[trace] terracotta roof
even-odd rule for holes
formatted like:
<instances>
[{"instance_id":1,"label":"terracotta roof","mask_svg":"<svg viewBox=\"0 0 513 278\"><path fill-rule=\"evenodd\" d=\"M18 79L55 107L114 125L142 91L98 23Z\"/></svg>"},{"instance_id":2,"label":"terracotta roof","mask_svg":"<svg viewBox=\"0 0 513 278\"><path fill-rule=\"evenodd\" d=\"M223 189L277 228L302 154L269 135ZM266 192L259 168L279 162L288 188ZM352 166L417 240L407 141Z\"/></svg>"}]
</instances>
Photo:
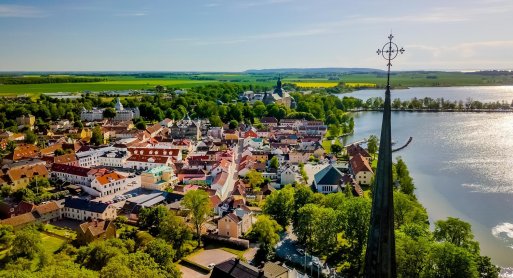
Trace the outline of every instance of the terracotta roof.
<instances>
[{"instance_id":1,"label":"terracotta roof","mask_svg":"<svg viewBox=\"0 0 513 278\"><path fill-rule=\"evenodd\" d=\"M235 214L234 213L230 213L225 216L226 217L230 219L236 223L238 223L243 220Z\"/></svg>"},{"instance_id":2,"label":"terracotta roof","mask_svg":"<svg viewBox=\"0 0 513 278\"><path fill-rule=\"evenodd\" d=\"M85 222L81 224L80 223L80 228L83 233L85 233L88 231L95 237L104 233L108 230L107 229L111 223L111 221L107 220L108 221L99 220L101 221L95 220L97 221Z\"/></svg>"},{"instance_id":3,"label":"terracotta roof","mask_svg":"<svg viewBox=\"0 0 513 278\"><path fill-rule=\"evenodd\" d=\"M372 169L367 159L360 154L357 154L349 161L351 166L352 171L356 174L362 171L367 171L372 173Z\"/></svg>"},{"instance_id":4,"label":"terracotta roof","mask_svg":"<svg viewBox=\"0 0 513 278\"><path fill-rule=\"evenodd\" d=\"M56 150L61 149L62 149L62 144L55 144L53 145L48 147L40 150L41 155L46 155L53 154Z\"/></svg>"},{"instance_id":5,"label":"terracotta roof","mask_svg":"<svg viewBox=\"0 0 513 278\"><path fill-rule=\"evenodd\" d=\"M171 156L175 157L179 155L181 151L181 150L177 149L161 148L154 148L150 147L146 148L137 148L133 147L135 148L128 148L128 150L131 154L136 155L148 155L163 156L167 156L171 157Z\"/></svg>"},{"instance_id":6,"label":"terracotta roof","mask_svg":"<svg viewBox=\"0 0 513 278\"><path fill-rule=\"evenodd\" d=\"M36 164L34 165L30 165L8 169L7 174L12 181L16 181L23 178L30 178L28 179L38 176L48 176L48 172L45 166L44 166L40 164Z\"/></svg>"},{"instance_id":7,"label":"terracotta roof","mask_svg":"<svg viewBox=\"0 0 513 278\"><path fill-rule=\"evenodd\" d=\"M13 160L18 160L26 158L33 158L37 156L39 150L37 146L30 144L25 144L21 145L18 145L15 149L13 153L7 157Z\"/></svg>"},{"instance_id":8,"label":"terracotta roof","mask_svg":"<svg viewBox=\"0 0 513 278\"><path fill-rule=\"evenodd\" d=\"M162 128L162 127L159 123L155 124L146 128L146 131L151 134L159 132Z\"/></svg>"},{"instance_id":9,"label":"terracotta roof","mask_svg":"<svg viewBox=\"0 0 513 278\"><path fill-rule=\"evenodd\" d=\"M154 163L158 163L163 164L167 163L170 158L170 157L165 156L161 156L143 155L132 155L126 160L129 161L145 162ZM153 162L148 161L153 158Z\"/></svg>"},{"instance_id":10,"label":"terracotta roof","mask_svg":"<svg viewBox=\"0 0 513 278\"><path fill-rule=\"evenodd\" d=\"M365 157L371 157L367 151L358 144L352 144L347 147L347 152L350 157L357 156L355 155L360 154Z\"/></svg>"},{"instance_id":11,"label":"terracotta roof","mask_svg":"<svg viewBox=\"0 0 513 278\"><path fill-rule=\"evenodd\" d=\"M104 185L112 182L113 181L121 180L127 178L115 172L110 172L112 173L105 174L101 176L96 177L96 180L102 185Z\"/></svg>"},{"instance_id":12,"label":"terracotta roof","mask_svg":"<svg viewBox=\"0 0 513 278\"><path fill-rule=\"evenodd\" d=\"M36 221L36 219L32 212L28 212L26 213L9 218L0 221L0 224L6 225L10 225L14 227L31 223Z\"/></svg>"},{"instance_id":13,"label":"terracotta roof","mask_svg":"<svg viewBox=\"0 0 513 278\"><path fill-rule=\"evenodd\" d=\"M76 156L75 154L71 153L70 154L66 154L54 157L54 163L64 164L77 161Z\"/></svg>"},{"instance_id":14,"label":"terracotta roof","mask_svg":"<svg viewBox=\"0 0 513 278\"><path fill-rule=\"evenodd\" d=\"M210 200L211 206L215 208L216 207L222 202L219 196L217 195L212 195L214 196L210 196Z\"/></svg>"},{"instance_id":15,"label":"terracotta roof","mask_svg":"<svg viewBox=\"0 0 513 278\"><path fill-rule=\"evenodd\" d=\"M54 211L59 210L59 207L56 202L50 202L45 204L37 206L35 209L40 215L47 213L53 212Z\"/></svg>"},{"instance_id":16,"label":"terracotta roof","mask_svg":"<svg viewBox=\"0 0 513 278\"><path fill-rule=\"evenodd\" d=\"M223 171L221 172L215 176L214 180L212 184L214 185L215 184L224 186L225 185L229 175L228 172Z\"/></svg>"}]
</instances>

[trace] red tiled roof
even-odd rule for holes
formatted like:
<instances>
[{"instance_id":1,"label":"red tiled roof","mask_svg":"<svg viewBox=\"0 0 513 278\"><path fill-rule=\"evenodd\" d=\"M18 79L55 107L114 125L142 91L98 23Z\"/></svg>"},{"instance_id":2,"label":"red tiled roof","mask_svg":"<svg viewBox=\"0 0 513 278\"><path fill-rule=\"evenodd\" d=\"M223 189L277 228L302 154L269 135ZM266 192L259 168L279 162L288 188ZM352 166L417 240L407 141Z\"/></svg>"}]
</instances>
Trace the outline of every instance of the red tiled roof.
<instances>
[{"instance_id":1,"label":"red tiled roof","mask_svg":"<svg viewBox=\"0 0 513 278\"><path fill-rule=\"evenodd\" d=\"M178 156L181 151L181 150L177 149L161 148L154 148L150 147L146 148L141 148L131 147L133 148L128 148L128 150L131 154L135 155L139 155L160 156L171 156L175 157Z\"/></svg>"},{"instance_id":2,"label":"red tiled roof","mask_svg":"<svg viewBox=\"0 0 513 278\"><path fill-rule=\"evenodd\" d=\"M48 172L45 166L40 164L36 164L34 165L28 165L20 167L12 168L7 171L7 174L12 181L16 181L23 178L32 178L38 176L48 176Z\"/></svg>"},{"instance_id":3,"label":"red tiled roof","mask_svg":"<svg viewBox=\"0 0 513 278\"><path fill-rule=\"evenodd\" d=\"M53 163L64 164L77 161L76 156L75 154L71 153L70 154L66 154L54 157L53 162Z\"/></svg>"},{"instance_id":4,"label":"red tiled roof","mask_svg":"<svg viewBox=\"0 0 513 278\"><path fill-rule=\"evenodd\" d=\"M68 165L56 163L52 165L51 170L54 172L60 172L74 175L79 176L87 177L87 176L96 172L98 171L93 169L83 167Z\"/></svg>"},{"instance_id":5,"label":"red tiled roof","mask_svg":"<svg viewBox=\"0 0 513 278\"><path fill-rule=\"evenodd\" d=\"M49 203L37 206L35 209L39 214L40 215L58 210L59 210L59 207L56 202L49 202Z\"/></svg>"},{"instance_id":6,"label":"red tiled roof","mask_svg":"<svg viewBox=\"0 0 513 278\"><path fill-rule=\"evenodd\" d=\"M214 180L212 184L216 184L224 186L225 185L229 175L228 172L223 171L221 172L215 176Z\"/></svg>"},{"instance_id":7,"label":"red tiled roof","mask_svg":"<svg viewBox=\"0 0 513 278\"><path fill-rule=\"evenodd\" d=\"M367 151L358 144L353 144L347 147L347 152L350 157L360 154L365 157L371 157Z\"/></svg>"},{"instance_id":8,"label":"red tiled roof","mask_svg":"<svg viewBox=\"0 0 513 278\"><path fill-rule=\"evenodd\" d=\"M113 181L121 180L127 178L115 172L110 172L112 173L108 173L101 176L96 177L96 178L101 185L104 185L112 182Z\"/></svg>"},{"instance_id":9,"label":"red tiled roof","mask_svg":"<svg viewBox=\"0 0 513 278\"><path fill-rule=\"evenodd\" d=\"M126 160L129 161L146 162L163 164L167 163L169 161L170 157L165 156L161 156L143 155L132 155ZM153 162L147 161L151 159L153 159Z\"/></svg>"},{"instance_id":10,"label":"red tiled roof","mask_svg":"<svg viewBox=\"0 0 513 278\"><path fill-rule=\"evenodd\" d=\"M0 224L6 225L10 225L14 227L15 227L31 223L36 221L36 219L33 214L32 212L28 212L26 213L9 218L0 221Z\"/></svg>"},{"instance_id":11,"label":"red tiled roof","mask_svg":"<svg viewBox=\"0 0 513 278\"><path fill-rule=\"evenodd\" d=\"M360 154L358 154L351 158L350 161L351 168L355 174L360 173L358 172L365 171L372 172L372 169L367 159Z\"/></svg>"}]
</instances>

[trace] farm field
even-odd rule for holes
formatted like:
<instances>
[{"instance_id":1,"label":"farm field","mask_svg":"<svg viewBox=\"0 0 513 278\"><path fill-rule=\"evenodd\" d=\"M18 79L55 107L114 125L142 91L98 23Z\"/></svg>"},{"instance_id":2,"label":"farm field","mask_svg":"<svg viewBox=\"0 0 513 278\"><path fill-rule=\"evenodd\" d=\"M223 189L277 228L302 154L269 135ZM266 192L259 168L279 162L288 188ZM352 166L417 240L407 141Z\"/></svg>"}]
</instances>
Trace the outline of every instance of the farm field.
<instances>
[{"instance_id":1,"label":"farm field","mask_svg":"<svg viewBox=\"0 0 513 278\"><path fill-rule=\"evenodd\" d=\"M357 89L363 87L384 87L386 83L386 75L382 73L331 73L301 74L295 73L278 75L270 73L262 74L236 73L142 73L110 75L103 73L93 74L52 74L51 77L64 77L69 76L87 78L96 78L105 79L105 81L93 82L63 83L19 84L0 84L0 96L26 95L30 97L36 97L41 93L64 92L103 91L151 89L158 85L174 88L186 88L226 82L239 84L256 85L264 86L269 88L275 85L277 77L281 76L284 84L291 83L303 88L328 88L337 86L339 82L345 83L347 88ZM394 81L394 86L398 88L405 87L432 87L455 86L504 85L513 84L513 74L490 74L454 72L394 72L392 77ZM40 77L36 74L17 75L19 77Z\"/></svg>"}]
</instances>

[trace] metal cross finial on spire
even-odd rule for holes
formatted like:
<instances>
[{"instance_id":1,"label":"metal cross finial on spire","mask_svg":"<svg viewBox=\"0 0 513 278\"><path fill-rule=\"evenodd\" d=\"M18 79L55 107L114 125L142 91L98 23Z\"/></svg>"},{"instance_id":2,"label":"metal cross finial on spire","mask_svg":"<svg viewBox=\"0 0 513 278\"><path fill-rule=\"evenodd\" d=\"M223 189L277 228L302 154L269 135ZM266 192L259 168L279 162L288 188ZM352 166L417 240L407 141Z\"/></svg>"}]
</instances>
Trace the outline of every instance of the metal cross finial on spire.
<instances>
[{"instance_id":1,"label":"metal cross finial on spire","mask_svg":"<svg viewBox=\"0 0 513 278\"><path fill-rule=\"evenodd\" d=\"M403 47L399 48L392 40L394 37L391 33L388 37L389 41L382 48L377 50L377 55L382 55L384 59L388 61L387 65L388 69L387 76L387 88L390 88L390 71L391 65L392 67L391 61L396 58L398 54L403 54L405 51Z\"/></svg>"},{"instance_id":2,"label":"metal cross finial on spire","mask_svg":"<svg viewBox=\"0 0 513 278\"><path fill-rule=\"evenodd\" d=\"M375 183L373 187L373 197L371 217L366 250L365 259L364 277L371 278L393 278L397 277L396 270L395 245L394 222L393 185L391 135L391 112L390 73L391 61L404 51L403 47L399 49L397 45L392 41L394 35L390 34L389 41L381 49L377 51L378 55L382 55L387 61L388 72L383 113L383 117L380 140L379 153L375 179Z\"/></svg>"}]
</instances>

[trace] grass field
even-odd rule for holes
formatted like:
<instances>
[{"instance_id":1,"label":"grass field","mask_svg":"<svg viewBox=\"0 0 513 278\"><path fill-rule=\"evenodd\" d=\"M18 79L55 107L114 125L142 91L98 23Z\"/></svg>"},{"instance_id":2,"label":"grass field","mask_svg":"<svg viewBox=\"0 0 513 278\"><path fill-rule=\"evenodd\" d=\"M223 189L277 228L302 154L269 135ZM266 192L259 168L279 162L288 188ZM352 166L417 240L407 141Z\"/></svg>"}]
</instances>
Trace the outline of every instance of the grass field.
<instances>
[{"instance_id":1,"label":"grass field","mask_svg":"<svg viewBox=\"0 0 513 278\"><path fill-rule=\"evenodd\" d=\"M41 232L41 236L43 244L45 250L51 253L52 253L58 250L65 241L65 240L55 236L53 236L47 233Z\"/></svg>"}]
</instances>

